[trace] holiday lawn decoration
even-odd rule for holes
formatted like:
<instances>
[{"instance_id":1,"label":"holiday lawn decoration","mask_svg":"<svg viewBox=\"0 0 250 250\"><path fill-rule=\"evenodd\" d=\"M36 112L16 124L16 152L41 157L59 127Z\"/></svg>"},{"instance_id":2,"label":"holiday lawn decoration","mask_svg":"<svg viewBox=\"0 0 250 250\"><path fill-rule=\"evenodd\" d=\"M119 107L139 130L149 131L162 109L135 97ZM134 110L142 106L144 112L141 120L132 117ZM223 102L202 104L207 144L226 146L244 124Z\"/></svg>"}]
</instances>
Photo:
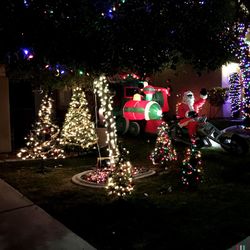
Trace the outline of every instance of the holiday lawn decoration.
<instances>
[{"instance_id":1,"label":"holiday lawn decoration","mask_svg":"<svg viewBox=\"0 0 250 250\"><path fill-rule=\"evenodd\" d=\"M198 184L202 182L202 169L201 152L194 147L192 146L186 149L185 156L184 160L182 161L181 174L181 179L183 184L189 187L197 187Z\"/></svg>"},{"instance_id":2,"label":"holiday lawn decoration","mask_svg":"<svg viewBox=\"0 0 250 250\"><path fill-rule=\"evenodd\" d=\"M42 159L44 160L48 158L53 158L55 159L60 158L64 158L64 150L60 147L59 143L59 139L58 137L60 132L59 127L52 122L52 106L53 100L46 94L43 99L38 113L38 121L34 124L32 129L27 137L25 137L26 143L26 147L22 148L17 155L18 157L24 159L22 160L29 159Z\"/></svg>"},{"instance_id":3,"label":"holiday lawn decoration","mask_svg":"<svg viewBox=\"0 0 250 250\"><path fill-rule=\"evenodd\" d=\"M231 116L235 118L237 118L240 116L241 106L241 97L242 87L240 81L240 77L238 73L234 73L230 75L229 80L230 85L229 90L229 97L231 104Z\"/></svg>"},{"instance_id":4,"label":"holiday lawn decoration","mask_svg":"<svg viewBox=\"0 0 250 250\"><path fill-rule=\"evenodd\" d=\"M74 175L72 178L73 183L83 186L86 186L96 188L106 188L109 194L115 197L124 197L129 194L133 191L134 184L134 180L147 177L156 174L154 170L143 167L136 167L131 164L129 160L129 151L125 148L121 146L123 144L119 143L119 149L120 155L116 165L110 165L110 157L98 157L97 162L96 169L92 170L88 170L78 174ZM100 160L105 160L107 164L98 165Z\"/></svg>"},{"instance_id":5,"label":"holiday lawn decoration","mask_svg":"<svg viewBox=\"0 0 250 250\"><path fill-rule=\"evenodd\" d=\"M102 110L103 110L104 119L104 123L107 130L107 147L110 159L109 163L110 167L110 176L108 180L107 188L110 194L120 196L124 196L129 193L133 190L132 185L132 180L131 165L129 161L124 160L118 146L117 137L116 125L113 113L113 100L109 90L107 80L105 76L100 76L99 79L94 81L94 91L98 96L100 100Z\"/></svg>"},{"instance_id":6,"label":"holiday lawn decoration","mask_svg":"<svg viewBox=\"0 0 250 250\"><path fill-rule=\"evenodd\" d=\"M168 98L170 95L170 90L171 89L148 85L148 82L139 80L138 76L134 74L130 75L122 76L120 80L115 79L109 83L110 87L114 95L114 105L113 112L116 118L116 122L117 128L118 133L123 134L129 133L135 136L139 135L142 130L148 133L157 133L157 128L162 122L162 116L169 111Z\"/></svg>"},{"instance_id":7,"label":"holiday lawn decoration","mask_svg":"<svg viewBox=\"0 0 250 250\"><path fill-rule=\"evenodd\" d=\"M213 106L218 107L222 106L224 104L228 97L228 89L226 88L218 87L214 87L208 91L208 99L209 103Z\"/></svg>"},{"instance_id":8,"label":"holiday lawn decoration","mask_svg":"<svg viewBox=\"0 0 250 250\"><path fill-rule=\"evenodd\" d=\"M99 79L96 79L93 84L94 86L94 92L99 98L101 104L101 108L103 112L104 118L104 124L107 130L107 139L108 151L110 159L110 165L115 164L120 154L117 142L117 134L115 121L113 113L113 101L112 97L108 88L108 84L107 80L105 76L100 76Z\"/></svg>"},{"instance_id":9,"label":"holiday lawn decoration","mask_svg":"<svg viewBox=\"0 0 250 250\"><path fill-rule=\"evenodd\" d=\"M109 195L116 195L119 197L125 196L133 191L133 187L132 170L132 166L130 162L128 161L119 161L117 164L117 168L113 171L108 179L108 182L106 187L108 191Z\"/></svg>"},{"instance_id":10,"label":"holiday lawn decoration","mask_svg":"<svg viewBox=\"0 0 250 250\"><path fill-rule=\"evenodd\" d=\"M108 87L108 82L105 76L101 76L93 82L94 93L98 96L103 115L103 120L106 130L107 146L108 156L103 157L100 149L99 152L99 156L97 159L96 170L90 170L77 174L72 177L72 181L77 184L83 186L87 186L97 188L106 188L110 196L111 194L114 198L119 197L124 197L133 191L133 180L153 175L156 172L142 167L138 168L133 166L128 159L129 152L118 143L116 131L116 125L113 113L113 105L114 107L112 96ZM104 160L105 164L98 164ZM99 150L99 145L97 144Z\"/></svg>"},{"instance_id":11,"label":"holiday lawn decoration","mask_svg":"<svg viewBox=\"0 0 250 250\"><path fill-rule=\"evenodd\" d=\"M239 34L238 39L238 47L239 47L237 55L240 61L240 71L242 79L243 91L242 110L242 114L245 121L246 126L250 128L250 49L249 45L246 41L246 37L247 31L248 30L250 26L243 23L238 24L238 30Z\"/></svg>"},{"instance_id":12,"label":"holiday lawn decoration","mask_svg":"<svg viewBox=\"0 0 250 250\"><path fill-rule=\"evenodd\" d=\"M97 143L97 135L96 135L94 122L91 121L91 116L88 107L88 105L85 94L81 87L74 87L72 96L68 111L65 118L61 133L61 138L60 143L65 146L72 147L79 147L82 149L87 149L93 146Z\"/></svg>"},{"instance_id":13,"label":"holiday lawn decoration","mask_svg":"<svg viewBox=\"0 0 250 250\"><path fill-rule=\"evenodd\" d=\"M177 104L176 113L176 117L180 120L178 124L180 128L187 128L190 139L192 139L196 136L197 130L199 123L195 118L198 117L198 113L205 103L207 98L207 90L203 87L200 91L200 96L196 101L193 93L189 90L184 92L182 99L182 102Z\"/></svg>"},{"instance_id":14,"label":"holiday lawn decoration","mask_svg":"<svg viewBox=\"0 0 250 250\"><path fill-rule=\"evenodd\" d=\"M159 126L155 147L153 151L150 155L150 158L152 162L154 165L158 165L166 167L171 161L175 161L177 160L177 156L176 151L173 146L172 143L171 139L169 138L168 131L168 124L165 122L164 122Z\"/></svg>"},{"instance_id":15,"label":"holiday lawn decoration","mask_svg":"<svg viewBox=\"0 0 250 250\"><path fill-rule=\"evenodd\" d=\"M198 148L206 147L212 147L212 141L213 141L220 145L223 149L231 154L239 156L246 154L249 150L248 142L245 138L236 133L229 132L222 130L218 129L218 128L208 121L206 117L197 117L197 121L199 124L197 136L196 138L191 138L191 141L186 128L180 128L177 120L171 121L171 125L169 128L169 132L168 134L173 143L182 143L186 145L193 146L194 143Z\"/></svg>"}]
</instances>

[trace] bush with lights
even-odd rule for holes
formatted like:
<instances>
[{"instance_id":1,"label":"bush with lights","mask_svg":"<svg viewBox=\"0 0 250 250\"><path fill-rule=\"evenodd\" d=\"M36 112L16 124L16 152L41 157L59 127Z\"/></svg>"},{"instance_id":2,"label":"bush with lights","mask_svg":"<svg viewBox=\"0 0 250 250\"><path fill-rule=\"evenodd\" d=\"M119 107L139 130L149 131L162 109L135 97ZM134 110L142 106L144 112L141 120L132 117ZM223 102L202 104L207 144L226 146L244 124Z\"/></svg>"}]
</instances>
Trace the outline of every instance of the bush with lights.
<instances>
[{"instance_id":1,"label":"bush with lights","mask_svg":"<svg viewBox=\"0 0 250 250\"><path fill-rule=\"evenodd\" d=\"M116 168L112 170L108 178L107 183L106 189L108 190L109 195L121 197L128 195L126 194L131 194L134 188L133 187L134 185L132 180L132 176L137 173L135 172L138 170L133 167L128 159L129 152L125 148L120 145L119 146L119 151L120 153Z\"/></svg>"},{"instance_id":2,"label":"bush with lights","mask_svg":"<svg viewBox=\"0 0 250 250\"><path fill-rule=\"evenodd\" d=\"M65 158L64 154L64 150L60 148L59 141L59 137L60 130L58 126L52 123L52 104L53 100L46 94L43 99L38 113L38 121L34 124L32 129L27 137L25 137L26 143L26 147L22 148L17 155L18 157L24 159L22 160L29 159L42 159L44 160L48 158L55 158L53 159L61 158Z\"/></svg>"},{"instance_id":3,"label":"bush with lights","mask_svg":"<svg viewBox=\"0 0 250 250\"><path fill-rule=\"evenodd\" d=\"M191 148L187 148L185 153L185 157L183 161L182 160L181 175L181 179L183 184L188 187L197 187L198 184L202 182L202 169L201 152L198 150L193 146Z\"/></svg>"},{"instance_id":4,"label":"bush with lights","mask_svg":"<svg viewBox=\"0 0 250 250\"><path fill-rule=\"evenodd\" d=\"M219 107L223 105L227 99L228 97L228 88L216 87L214 87L208 91L208 100L212 106Z\"/></svg>"}]
</instances>

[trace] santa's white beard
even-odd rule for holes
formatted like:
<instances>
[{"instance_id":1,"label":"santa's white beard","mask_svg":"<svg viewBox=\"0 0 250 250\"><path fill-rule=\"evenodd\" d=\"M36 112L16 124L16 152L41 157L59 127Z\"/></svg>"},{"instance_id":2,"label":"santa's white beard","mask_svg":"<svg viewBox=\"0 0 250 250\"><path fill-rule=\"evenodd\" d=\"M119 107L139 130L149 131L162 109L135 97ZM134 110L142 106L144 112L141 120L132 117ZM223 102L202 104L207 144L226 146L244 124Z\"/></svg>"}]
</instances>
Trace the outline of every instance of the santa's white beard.
<instances>
[{"instance_id":1,"label":"santa's white beard","mask_svg":"<svg viewBox=\"0 0 250 250\"><path fill-rule=\"evenodd\" d=\"M183 100L184 103L188 105L190 110L194 110L193 106L194 104L194 98L187 98L189 97L185 98L185 100Z\"/></svg>"}]
</instances>

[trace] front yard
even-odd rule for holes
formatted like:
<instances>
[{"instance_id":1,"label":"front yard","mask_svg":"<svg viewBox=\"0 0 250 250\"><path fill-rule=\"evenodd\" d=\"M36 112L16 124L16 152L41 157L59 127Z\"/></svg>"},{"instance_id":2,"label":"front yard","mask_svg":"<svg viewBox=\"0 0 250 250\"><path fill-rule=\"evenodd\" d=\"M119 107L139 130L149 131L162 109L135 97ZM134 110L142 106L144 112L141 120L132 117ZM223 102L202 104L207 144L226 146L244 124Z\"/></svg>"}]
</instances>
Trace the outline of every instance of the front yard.
<instances>
[{"instance_id":1,"label":"front yard","mask_svg":"<svg viewBox=\"0 0 250 250\"><path fill-rule=\"evenodd\" d=\"M139 138L123 138L124 144L130 151L132 165L157 169L155 175L135 181L135 191L125 200L112 200L103 189L90 188L76 185L71 182L72 176L94 166L96 162L96 154L56 161L47 161L45 174L40 171L40 163L36 161L10 162L0 163L0 177L6 181L73 231L98 249L102 250L112 249L117 250L122 249L126 250L135 249L192 249L203 250L226 249L250 235L250 154L243 157L235 157L217 148L202 149L202 155L204 174L204 181L197 190L189 190L183 187L180 181L179 173L180 157L178 163L172 164L171 171L155 168L147 158L154 146L155 138L143 136Z\"/></svg>"}]
</instances>

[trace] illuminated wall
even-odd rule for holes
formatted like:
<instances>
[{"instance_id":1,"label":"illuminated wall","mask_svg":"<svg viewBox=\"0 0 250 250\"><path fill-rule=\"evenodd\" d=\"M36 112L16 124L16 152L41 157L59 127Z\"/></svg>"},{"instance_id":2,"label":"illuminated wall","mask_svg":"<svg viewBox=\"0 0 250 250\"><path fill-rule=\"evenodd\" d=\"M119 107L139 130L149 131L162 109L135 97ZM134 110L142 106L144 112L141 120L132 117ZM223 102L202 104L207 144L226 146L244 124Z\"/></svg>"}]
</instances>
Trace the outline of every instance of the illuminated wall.
<instances>
[{"instance_id":1,"label":"illuminated wall","mask_svg":"<svg viewBox=\"0 0 250 250\"><path fill-rule=\"evenodd\" d=\"M166 87L167 83L166 82L167 78L171 80L171 84L172 90L171 95L168 99L170 108L169 115L171 118L175 113L176 109L175 108L176 104L181 101L181 94L186 90L192 90L198 99L200 90L202 88L210 89L214 87L221 87L222 77L220 69L212 72L204 73L200 76L196 73L190 65L184 65L174 70L165 70L152 76L152 85ZM202 109L200 113L205 115L209 117L215 117L213 116L221 117L223 114L221 109L216 110L207 102Z\"/></svg>"}]
</instances>

